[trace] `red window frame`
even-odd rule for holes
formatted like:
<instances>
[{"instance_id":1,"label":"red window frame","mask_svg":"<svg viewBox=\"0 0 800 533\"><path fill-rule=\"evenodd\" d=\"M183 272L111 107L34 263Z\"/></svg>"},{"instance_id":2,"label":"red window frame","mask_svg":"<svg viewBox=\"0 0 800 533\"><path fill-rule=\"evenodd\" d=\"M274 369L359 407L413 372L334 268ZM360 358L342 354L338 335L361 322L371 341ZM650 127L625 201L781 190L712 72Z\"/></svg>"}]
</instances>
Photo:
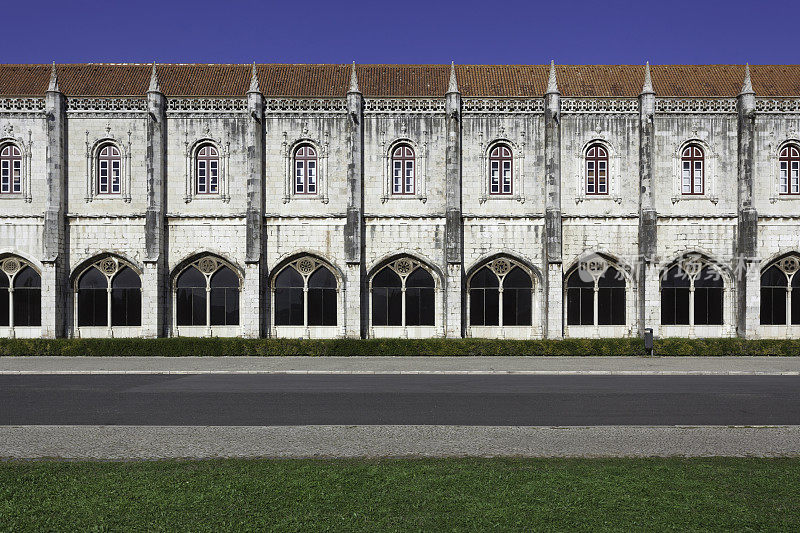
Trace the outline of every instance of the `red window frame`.
<instances>
[{"instance_id":1,"label":"red window frame","mask_svg":"<svg viewBox=\"0 0 800 533\"><path fill-rule=\"evenodd\" d=\"M703 195L705 183L705 170L704 151L698 144L690 144L683 149L681 159L680 180L681 178L681 191L682 195ZM687 176L689 181L687 182Z\"/></svg>"},{"instance_id":2,"label":"red window frame","mask_svg":"<svg viewBox=\"0 0 800 533\"><path fill-rule=\"evenodd\" d=\"M513 154L510 147L504 144L500 144L493 147L490 152L489 163L489 191L491 195L509 195L513 194Z\"/></svg>"},{"instance_id":3,"label":"red window frame","mask_svg":"<svg viewBox=\"0 0 800 533\"><path fill-rule=\"evenodd\" d=\"M779 183L781 195L800 195L800 148L795 144L785 146L781 150L779 160Z\"/></svg>"},{"instance_id":4,"label":"red window frame","mask_svg":"<svg viewBox=\"0 0 800 533\"><path fill-rule=\"evenodd\" d=\"M312 195L317 194L318 176L318 162L316 150L313 146L307 145L301 145L295 150L294 157L294 193L298 195Z\"/></svg>"},{"instance_id":5,"label":"red window frame","mask_svg":"<svg viewBox=\"0 0 800 533\"><path fill-rule=\"evenodd\" d=\"M392 193L396 195L414 195L416 187L415 184L415 155L413 149L407 145L400 145L393 150L391 161L392 167Z\"/></svg>"},{"instance_id":6,"label":"red window frame","mask_svg":"<svg viewBox=\"0 0 800 533\"><path fill-rule=\"evenodd\" d=\"M605 147L599 144L594 144L588 148L585 159L586 177L586 181L585 190L587 195L608 195L609 183L608 175L609 163L608 151Z\"/></svg>"},{"instance_id":7,"label":"red window frame","mask_svg":"<svg viewBox=\"0 0 800 533\"><path fill-rule=\"evenodd\" d=\"M120 151L117 146L110 144L106 144L101 147L97 158L97 193L101 195L117 195L121 193L121 160Z\"/></svg>"},{"instance_id":8,"label":"red window frame","mask_svg":"<svg viewBox=\"0 0 800 533\"><path fill-rule=\"evenodd\" d=\"M219 194L219 152L215 146L208 144L198 147L196 158L196 194L200 195L207 194Z\"/></svg>"},{"instance_id":9,"label":"red window frame","mask_svg":"<svg viewBox=\"0 0 800 533\"><path fill-rule=\"evenodd\" d=\"M17 194L22 192L22 156L20 148L14 144L7 144L0 148L0 194Z\"/></svg>"}]
</instances>

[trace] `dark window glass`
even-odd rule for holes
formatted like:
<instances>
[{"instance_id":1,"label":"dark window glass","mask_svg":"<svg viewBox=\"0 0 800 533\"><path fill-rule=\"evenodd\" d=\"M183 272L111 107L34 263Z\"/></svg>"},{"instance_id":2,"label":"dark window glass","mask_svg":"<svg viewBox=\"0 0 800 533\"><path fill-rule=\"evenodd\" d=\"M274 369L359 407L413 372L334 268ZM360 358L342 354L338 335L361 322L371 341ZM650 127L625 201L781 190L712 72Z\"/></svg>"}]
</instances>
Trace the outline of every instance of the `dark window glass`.
<instances>
[{"instance_id":1,"label":"dark window glass","mask_svg":"<svg viewBox=\"0 0 800 533\"><path fill-rule=\"evenodd\" d=\"M28 266L19 271L14 278L14 322L15 326L41 326L41 277L34 269ZM6 301L6 309L9 307Z\"/></svg>"},{"instance_id":2,"label":"dark window glass","mask_svg":"<svg viewBox=\"0 0 800 533\"><path fill-rule=\"evenodd\" d=\"M0 326L10 326L9 307L9 280L5 273L0 270Z\"/></svg>"},{"instance_id":3,"label":"dark window glass","mask_svg":"<svg viewBox=\"0 0 800 533\"><path fill-rule=\"evenodd\" d=\"M470 325L483 326L499 325L499 281L496 275L487 267L483 267L471 277L470 286Z\"/></svg>"},{"instance_id":4,"label":"dark window glass","mask_svg":"<svg viewBox=\"0 0 800 533\"><path fill-rule=\"evenodd\" d=\"M723 322L723 281L717 270L710 267L704 267L694 282L695 287L694 298L694 321L695 325L721 325Z\"/></svg>"},{"instance_id":5,"label":"dark window glass","mask_svg":"<svg viewBox=\"0 0 800 533\"><path fill-rule=\"evenodd\" d=\"M689 307L690 279L679 265L675 265L664 274L661 281L661 323L664 325L689 325Z\"/></svg>"},{"instance_id":6,"label":"dark window glass","mask_svg":"<svg viewBox=\"0 0 800 533\"><path fill-rule=\"evenodd\" d=\"M768 325L786 325L786 297L788 281L786 275L776 266L772 266L761 275L761 305L760 314L761 324Z\"/></svg>"},{"instance_id":7,"label":"dark window glass","mask_svg":"<svg viewBox=\"0 0 800 533\"><path fill-rule=\"evenodd\" d=\"M78 288L78 310L79 326L108 326L108 278L96 268L91 267L80 277Z\"/></svg>"},{"instance_id":8,"label":"dark window glass","mask_svg":"<svg viewBox=\"0 0 800 533\"><path fill-rule=\"evenodd\" d=\"M585 269L577 269L567 278L567 313L568 325L594 325L594 282L592 276Z\"/></svg>"},{"instance_id":9,"label":"dark window glass","mask_svg":"<svg viewBox=\"0 0 800 533\"><path fill-rule=\"evenodd\" d=\"M211 290L210 297L211 325L239 325L239 278L229 267L223 266L212 275L210 282Z\"/></svg>"},{"instance_id":10,"label":"dark window glass","mask_svg":"<svg viewBox=\"0 0 800 533\"><path fill-rule=\"evenodd\" d=\"M180 274L177 281L176 300L176 312L178 325L207 325L206 310L206 279L204 275L194 267L190 266Z\"/></svg>"},{"instance_id":11,"label":"dark window glass","mask_svg":"<svg viewBox=\"0 0 800 533\"><path fill-rule=\"evenodd\" d=\"M406 325L411 326L422 325L426 325L430 326L435 325L435 312L434 308L435 304L435 286L434 279L428 271L422 268L417 268L410 274L406 280Z\"/></svg>"},{"instance_id":12,"label":"dark window glass","mask_svg":"<svg viewBox=\"0 0 800 533\"><path fill-rule=\"evenodd\" d=\"M137 326L141 325L141 282L139 277L130 267L122 267L112 280L112 326Z\"/></svg>"},{"instance_id":13,"label":"dark window glass","mask_svg":"<svg viewBox=\"0 0 800 533\"><path fill-rule=\"evenodd\" d=\"M326 267L322 266L312 273L308 282L308 324L311 326L335 326L337 323L337 298L336 289L337 283L334 275Z\"/></svg>"},{"instance_id":14,"label":"dark window glass","mask_svg":"<svg viewBox=\"0 0 800 533\"><path fill-rule=\"evenodd\" d=\"M373 325L380 326L395 326L402 325L402 292L401 288L402 284L400 277L391 268L385 267L376 274L373 278L372 284L373 290L372 312L373 318Z\"/></svg>"},{"instance_id":15,"label":"dark window glass","mask_svg":"<svg viewBox=\"0 0 800 533\"><path fill-rule=\"evenodd\" d=\"M598 280L598 325L624 325L626 313L625 306L626 301L625 286L625 279L621 272L613 267L609 266Z\"/></svg>"},{"instance_id":16,"label":"dark window glass","mask_svg":"<svg viewBox=\"0 0 800 533\"><path fill-rule=\"evenodd\" d=\"M791 305L791 324L794 325L800 324L800 297L793 297ZM800 295L800 272L794 274L791 281L791 285L793 290L793 295Z\"/></svg>"},{"instance_id":17,"label":"dark window glass","mask_svg":"<svg viewBox=\"0 0 800 533\"><path fill-rule=\"evenodd\" d=\"M288 266L281 271L276 278L275 283L275 321L276 325L304 325L303 308L303 292L304 283L303 278L292 266Z\"/></svg>"},{"instance_id":18,"label":"dark window glass","mask_svg":"<svg viewBox=\"0 0 800 533\"><path fill-rule=\"evenodd\" d=\"M519 267L514 267L505 277L503 283L503 325L531 325L531 296L532 282L530 276Z\"/></svg>"}]
</instances>

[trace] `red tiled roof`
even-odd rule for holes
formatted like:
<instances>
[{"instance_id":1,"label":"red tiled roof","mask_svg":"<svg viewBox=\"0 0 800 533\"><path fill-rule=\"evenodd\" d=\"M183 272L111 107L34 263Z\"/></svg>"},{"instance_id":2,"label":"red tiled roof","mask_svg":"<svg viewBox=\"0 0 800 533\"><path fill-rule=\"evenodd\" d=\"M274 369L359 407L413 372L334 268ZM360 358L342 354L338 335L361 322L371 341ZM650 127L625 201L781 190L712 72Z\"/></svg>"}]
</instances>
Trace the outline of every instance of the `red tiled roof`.
<instances>
[{"instance_id":1,"label":"red tiled roof","mask_svg":"<svg viewBox=\"0 0 800 533\"><path fill-rule=\"evenodd\" d=\"M265 96L314 97L343 97L349 86L350 65L267 64L258 66L259 84ZM243 96L249 88L251 65L211 64L158 64L158 75L161 89L167 96ZM147 64L57 64L60 89L68 96L101 96L144 95L148 88L151 66ZM541 97L546 89L549 69L548 65L456 65L459 89L465 97ZM743 81L744 65L653 65L651 69L654 88L658 96L731 97L739 93ZM360 88L365 96L396 96L441 97L446 93L449 76L449 65L356 65ZM634 97L641 91L644 73L643 65L557 65L559 88L563 96ZM800 65L752 65L751 72L753 86L757 96L800 96ZM0 65L0 95L9 96L43 95L48 85L50 65Z\"/></svg>"}]
</instances>

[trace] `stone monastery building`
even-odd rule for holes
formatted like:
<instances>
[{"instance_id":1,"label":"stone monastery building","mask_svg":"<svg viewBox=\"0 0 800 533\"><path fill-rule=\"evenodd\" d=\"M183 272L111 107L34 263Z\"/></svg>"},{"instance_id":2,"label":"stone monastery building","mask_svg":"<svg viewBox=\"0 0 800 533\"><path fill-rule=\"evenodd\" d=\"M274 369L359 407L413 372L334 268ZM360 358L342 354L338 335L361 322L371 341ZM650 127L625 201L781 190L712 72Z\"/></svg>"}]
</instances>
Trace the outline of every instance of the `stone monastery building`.
<instances>
[{"instance_id":1,"label":"stone monastery building","mask_svg":"<svg viewBox=\"0 0 800 533\"><path fill-rule=\"evenodd\" d=\"M55 64L51 65L0 65L0 337L244 336L309 337L447 337L538 338L635 336L652 327L658 336L796 337L800 332L800 274L800 70L800 66L607 66Z\"/></svg>"}]
</instances>

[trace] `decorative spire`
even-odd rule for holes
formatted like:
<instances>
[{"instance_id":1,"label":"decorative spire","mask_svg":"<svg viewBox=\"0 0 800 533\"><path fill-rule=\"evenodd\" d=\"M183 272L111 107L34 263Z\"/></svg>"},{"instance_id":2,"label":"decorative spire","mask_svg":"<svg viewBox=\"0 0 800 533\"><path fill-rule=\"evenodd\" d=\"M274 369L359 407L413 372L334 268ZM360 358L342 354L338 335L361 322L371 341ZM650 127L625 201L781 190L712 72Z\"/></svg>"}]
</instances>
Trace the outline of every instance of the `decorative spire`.
<instances>
[{"instance_id":1,"label":"decorative spire","mask_svg":"<svg viewBox=\"0 0 800 533\"><path fill-rule=\"evenodd\" d=\"M355 61L353 61L351 70L350 83L349 90L348 88L348 93L360 93L360 91L356 72Z\"/></svg>"},{"instance_id":2,"label":"decorative spire","mask_svg":"<svg viewBox=\"0 0 800 533\"><path fill-rule=\"evenodd\" d=\"M547 89L546 94L560 94L558 88L556 76L556 71L554 63L554 60L551 60L551 65Z\"/></svg>"},{"instance_id":3,"label":"decorative spire","mask_svg":"<svg viewBox=\"0 0 800 533\"><path fill-rule=\"evenodd\" d=\"M156 64L157 63L153 62L152 67L150 82L148 92L161 92L157 75Z\"/></svg>"},{"instance_id":4,"label":"decorative spire","mask_svg":"<svg viewBox=\"0 0 800 533\"><path fill-rule=\"evenodd\" d=\"M55 62L53 60L50 76L49 85L47 91L50 92L61 92L58 84L58 80L56 66Z\"/></svg>"},{"instance_id":5,"label":"decorative spire","mask_svg":"<svg viewBox=\"0 0 800 533\"><path fill-rule=\"evenodd\" d=\"M743 86L741 90L740 95L747 94L755 94L752 85L750 71L749 66L749 62L745 68L745 76Z\"/></svg>"},{"instance_id":6,"label":"decorative spire","mask_svg":"<svg viewBox=\"0 0 800 533\"><path fill-rule=\"evenodd\" d=\"M257 76L256 62L253 62L252 69L251 79L249 88L248 93L259 93L261 92Z\"/></svg>"},{"instance_id":7,"label":"decorative spire","mask_svg":"<svg viewBox=\"0 0 800 533\"><path fill-rule=\"evenodd\" d=\"M447 93L459 93L457 82L456 72L455 71L454 62L451 62L451 65L449 83Z\"/></svg>"},{"instance_id":8,"label":"decorative spire","mask_svg":"<svg viewBox=\"0 0 800 533\"><path fill-rule=\"evenodd\" d=\"M655 94L655 92L652 83L649 64L649 60L646 64L644 84L642 89L641 94Z\"/></svg>"}]
</instances>

